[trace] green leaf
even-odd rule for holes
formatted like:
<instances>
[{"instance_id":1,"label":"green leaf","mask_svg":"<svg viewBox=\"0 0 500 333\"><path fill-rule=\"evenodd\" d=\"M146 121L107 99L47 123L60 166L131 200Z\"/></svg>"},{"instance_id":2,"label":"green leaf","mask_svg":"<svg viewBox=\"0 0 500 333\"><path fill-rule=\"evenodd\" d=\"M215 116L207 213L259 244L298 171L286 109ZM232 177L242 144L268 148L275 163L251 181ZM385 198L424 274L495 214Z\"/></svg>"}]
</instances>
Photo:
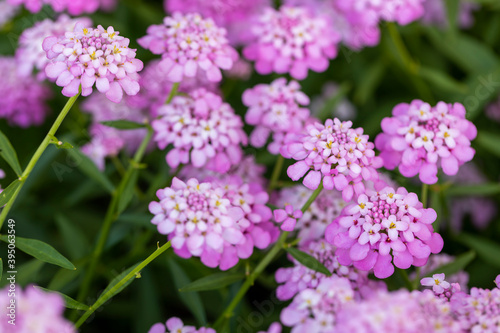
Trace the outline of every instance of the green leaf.
<instances>
[{"instance_id":1,"label":"green leaf","mask_svg":"<svg viewBox=\"0 0 500 333\"><path fill-rule=\"evenodd\" d=\"M16 282L20 285L26 285L30 283L36 283L38 279L38 273L45 264L45 262L36 259L32 259L24 263L17 268Z\"/></svg>"},{"instance_id":2,"label":"green leaf","mask_svg":"<svg viewBox=\"0 0 500 333\"><path fill-rule=\"evenodd\" d=\"M468 86L454 79L444 72L435 69L424 67L420 67L418 72L421 77L433 85L437 89L439 89L443 91L462 94L466 94L468 91Z\"/></svg>"},{"instance_id":3,"label":"green leaf","mask_svg":"<svg viewBox=\"0 0 500 333\"><path fill-rule=\"evenodd\" d=\"M324 265L315 258L310 255L295 248L290 247L285 250L294 258L300 263L306 267L323 274L329 276L333 275L332 274Z\"/></svg>"},{"instance_id":4,"label":"green leaf","mask_svg":"<svg viewBox=\"0 0 500 333\"><path fill-rule=\"evenodd\" d=\"M2 280L3 268L3 262L1 257L0 259L0 281Z\"/></svg>"},{"instance_id":5,"label":"green leaf","mask_svg":"<svg viewBox=\"0 0 500 333\"><path fill-rule=\"evenodd\" d=\"M365 104L368 100L373 94L378 86L384 75L386 70L385 60L381 59L375 62L367 71L363 76L363 80L359 83L354 98L355 101L360 104Z\"/></svg>"},{"instance_id":6,"label":"green leaf","mask_svg":"<svg viewBox=\"0 0 500 333\"><path fill-rule=\"evenodd\" d=\"M486 238L465 233L462 233L455 237L457 241L469 247L475 251L479 257L485 261L485 262L498 268L500 268L500 245Z\"/></svg>"},{"instance_id":7,"label":"green leaf","mask_svg":"<svg viewBox=\"0 0 500 333\"><path fill-rule=\"evenodd\" d=\"M18 160L16 152L8 139L3 133L4 132L0 131L0 154L4 159L11 167L17 175L19 178L22 174L22 170Z\"/></svg>"},{"instance_id":8,"label":"green leaf","mask_svg":"<svg viewBox=\"0 0 500 333\"><path fill-rule=\"evenodd\" d=\"M55 293L61 295L65 302L65 307L71 309L86 311L89 309L89 306L77 301L70 297L60 292L48 289L38 286L35 287L49 293Z\"/></svg>"},{"instance_id":9,"label":"green leaf","mask_svg":"<svg viewBox=\"0 0 500 333\"><path fill-rule=\"evenodd\" d=\"M106 121L100 122L104 125L115 128L123 130L128 130L132 129L145 128L146 126L147 125L127 120L115 120L113 121Z\"/></svg>"},{"instance_id":10,"label":"green leaf","mask_svg":"<svg viewBox=\"0 0 500 333\"><path fill-rule=\"evenodd\" d=\"M16 248L42 261L49 263L71 270L76 270L76 267L66 258L62 255L50 245L38 240L19 237L16 237L15 240ZM9 243L7 235L2 235L0 238L3 242Z\"/></svg>"},{"instance_id":11,"label":"green leaf","mask_svg":"<svg viewBox=\"0 0 500 333\"><path fill-rule=\"evenodd\" d=\"M446 6L447 17L449 26L449 31L454 34L457 30L457 22L460 9L461 2L456 0L445 0Z\"/></svg>"},{"instance_id":12,"label":"green leaf","mask_svg":"<svg viewBox=\"0 0 500 333\"><path fill-rule=\"evenodd\" d=\"M462 270L476 258L476 251L472 250L465 253L455 257L454 261L443 265L434 270L425 276L431 276L435 274L444 273L446 277L448 277Z\"/></svg>"},{"instance_id":13,"label":"green leaf","mask_svg":"<svg viewBox=\"0 0 500 333\"><path fill-rule=\"evenodd\" d=\"M328 98L321 109L319 111L317 118L321 120L324 120L332 117L334 112L338 105L351 89L351 85L347 82L341 84L336 93Z\"/></svg>"},{"instance_id":14,"label":"green leaf","mask_svg":"<svg viewBox=\"0 0 500 333\"><path fill-rule=\"evenodd\" d=\"M78 165L77 165L80 170L89 177L94 180L101 185L111 194L114 190L114 186L106 176L100 171L92 160L81 152L79 149L71 149L67 150L68 154L73 158Z\"/></svg>"},{"instance_id":15,"label":"green leaf","mask_svg":"<svg viewBox=\"0 0 500 333\"><path fill-rule=\"evenodd\" d=\"M125 282L125 283L112 293L108 295L105 294L110 290L122 280L122 279L139 265L139 263L138 263L127 269L118 275L110 282L106 288L101 294L98 299L101 299L101 297L105 296L102 300L102 304L106 303L105 302L119 293L135 280L132 278ZM140 277L136 275L136 278Z\"/></svg>"},{"instance_id":16,"label":"green leaf","mask_svg":"<svg viewBox=\"0 0 500 333\"><path fill-rule=\"evenodd\" d=\"M500 139L500 135L494 133L484 132L480 131L482 132L479 132L475 141L477 144L481 146L485 149L497 156L500 157L500 144L499 146Z\"/></svg>"},{"instance_id":17,"label":"green leaf","mask_svg":"<svg viewBox=\"0 0 500 333\"><path fill-rule=\"evenodd\" d=\"M245 277L244 274L236 273L223 272L221 273L216 273L202 278L192 282L179 289L179 291L184 292L214 290L222 288L235 282L241 280Z\"/></svg>"},{"instance_id":18,"label":"green leaf","mask_svg":"<svg viewBox=\"0 0 500 333\"><path fill-rule=\"evenodd\" d=\"M119 214L124 211L132 199L134 194L134 191L138 176L138 171L137 169L133 169L131 177L129 178L127 183L122 191L118 202L118 206L117 213Z\"/></svg>"},{"instance_id":19,"label":"green leaf","mask_svg":"<svg viewBox=\"0 0 500 333\"><path fill-rule=\"evenodd\" d=\"M446 195L457 196L487 196L494 195L500 193L500 183L482 183L484 184L464 185L456 185L449 187L446 191Z\"/></svg>"},{"instance_id":20,"label":"green leaf","mask_svg":"<svg viewBox=\"0 0 500 333\"><path fill-rule=\"evenodd\" d=\"M207 320L204 308L202 304L201 298L197 292L182 292L184 293L179 293L179 297L182 302L192 313L198 322L199 325L201 326L205 325ZM189 278L179 264L176 263L174 259L170 259L167 263L171 272L175 287L178 289L189 284L191 282Z\"/></svg>"},{"instance_id":21,"label":"green leaf","mask_svg":"<svg viewBox=\"0 0 500 333\"><path fill-rule=\"evenodd\" d=\"M1 207L7 204L16 191L21 185L21 182L17 179L16 179L5 189L0 193L0 207Z\"/></svg>"},{"instance_id":22,"label":"green leaf","mask_svg":"<svg viewBox=\"0 0 500 333\"><path fill-rule=\"evenodd\" d=\"M79 229L75 223L71 221L66 217L62 215L58 214L55 218L57 224L61 233L63 241L69 254L71 258L76 259L81 258L87 254L91 248L90 244L86 238L84 233Z\"/></svg>"}]
</instances>

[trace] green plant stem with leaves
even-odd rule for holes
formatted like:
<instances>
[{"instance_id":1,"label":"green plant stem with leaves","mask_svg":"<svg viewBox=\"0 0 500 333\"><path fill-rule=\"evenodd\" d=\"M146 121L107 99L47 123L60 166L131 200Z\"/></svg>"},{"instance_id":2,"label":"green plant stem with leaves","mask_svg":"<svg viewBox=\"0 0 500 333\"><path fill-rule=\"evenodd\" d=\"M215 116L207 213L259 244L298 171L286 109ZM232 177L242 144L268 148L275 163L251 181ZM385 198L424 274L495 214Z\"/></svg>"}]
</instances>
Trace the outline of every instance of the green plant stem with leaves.
<instances>
[{"instance_id":1,"label":"green plant stem with leaves","mask_svg":"<svg viewBox=\"0 0 500 333\"><path fill-rule=\"evenodd\" d=\"M274 245L256 267L253 272L249 274L237 293L224 311L214 324L213 327L217 330L221 330L225 321L232 317L234 309L236 307L257 278L277 255L286 245L285 241L290 232L283 232ZM322 182L319 187L313 192L305 204L301 207L301 211L304 213L310 206L321 192L323 188Z\"/></svg>"},{"instance_id":2,"label":"green plant stem with leaves","mask_svg":"<svg viewBox=\"0 0 500 333\"><path fill-rule=\"evenodd\" d=\"M140 264L131 271L115 285L99 297L93 305L89 307L89 308L76 323L74 327L78 328L87 320L89 316L93 314L99 307L112 297L130 280L135 277L137 277L141 270L154 260L160 255L168 249L171 245L170 241L162 246L157 248L153 253Z\"/></svg>"},{"instance_id":3,"label":"green plant stem with leaves","mask_svg":"<svg viewBox=\"0 0 500 333\"><path fill-rule=\"evenodd\" d=\"M270 194L277 186L278 180L282 170L284 162L284 157L280 154L277 159L271 177L268 188L268 193Z\"/></svg>"},{"instance_id":4,"label":"green plant stem with leaves","mask_svg":"<svg viewBox=\"0 0 500 333\"><path fill-rule=\"evenodd\" d=\"M34 168L42 155L50 143L51 143L51 139L55 134L72 107L79 96L81 92L81 87L78 94L72 97L70 97L56 119L42 142L32 157L25 169L19 177L20 184L15 191L3 209L0 215L0 230L2 226L16 199L24 184L28 178L31 172Z\"/></svg>"}]
</instances>

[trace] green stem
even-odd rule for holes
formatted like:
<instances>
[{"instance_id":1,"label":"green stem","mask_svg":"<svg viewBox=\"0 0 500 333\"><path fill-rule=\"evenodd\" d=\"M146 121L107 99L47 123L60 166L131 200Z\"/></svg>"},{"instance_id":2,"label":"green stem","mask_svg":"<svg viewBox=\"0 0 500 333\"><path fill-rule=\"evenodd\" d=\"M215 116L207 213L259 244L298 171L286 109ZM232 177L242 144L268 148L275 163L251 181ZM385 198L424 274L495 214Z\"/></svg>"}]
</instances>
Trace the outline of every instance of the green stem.
<instances>
[{"instance_id":1,"label":"green stem","mask_svg":"<svg viewBox=\"0 0 500 333\"><path fill-rule=\"evenodd\" d=\"M407 274L406 270L397 268L399 269L397 269L404 281L405 285L409 291L412 291L414 289L413 286L413 285Z\"/></svg>"},{"instance_id":2,"label":"green stem","mask_svg":"<svg viewBox=\"0 0 500 333\"><path fill-rule=\"evenodd\" d=\"M277 159L273 170L268 188L268 192L269 194L275 189L284 164L284 157L280 154Z\"/></svg>"},{"instance_id":3,"label":"green stem","mask_svg":"<svg viewBox=\"0 0 500 333\"><path fill-rule=\"evenodd\" d=\"M428 184L424 184L426 183L422 184L421 199L422 205L423 203L423 208L427 208L428 200L428 191L429 187Z\"/></svg>"},{"instance_id":4,"label":"green stem","mask_svg":"<svg viewBox=\"0 0 500 333\"><path fill-rule=\"evenodd\" d=\"M77 298L81 302L83 302L89 291L90 285L92 281L95 270L104 248L107 241L112 224L119 217L118 207L122 194L133 175L135 173L148 145L153 133L152 128L148 125L148 131L139 148L136 152L133 159L129 165L126 172L117 189L113 192L111 201L107 211L105 217L97 243L91 257L89 266L87 270Z\"/></svg>"},{"instance_id":5,"label":"green stem","mask_svg":"<svg viewBox=\"0 0 500 333\"><path fill-rule=\"evenodd\" d=\"M147 258L140 264L129 273L114 286L104 294L99 297L93 305L89 307L89 308L76 323L74 327L79 328L86 320L86 319L111 297L124 285L131 279L135 277L139 272L160 255L168 249L171 246L170 241L158 248Z\"/></svg>"},{"instance_id":6,"label":"green stem","mask_svg":"<svg viewBox=\"0 0 500 333\"><path fill-rule=\"evenodd\" d=\"M283 232L280 236L277 241L271 249L257 266L252 273L248 275L244 283L225 310L213 325L214 328L219 328L224 322L226 320L232 317L234 309L236 307L257 278L284 247L286 238L290 232ZM304 212L308 209L323 189L323 185L321 184L311 195L305 204L302 206L301 211Z\"/></svg>"},{"instance_id":7,"label":"green stem","mask_svg":"<svg viewBox=\"0 0 500 333\"><path fill-rule=\"evenodd\" d=\"M81 89L80 89L79 93L68 100L40 145L32 157L24 171L19 179L20 180L20 184L6 205L3 209L0 215L0 230L3 224L3 223L14 203L21 189L29 176L31 172L46 149L51 141L50 137L55 135L61 124L77 99L80 95Z\"/></svg>"},{"instance_id":8,"label":"green stem","mask_svg":"<svg viewBox=\"0 0 500 333\"><path fill-rule=\"evenodd\" d=\"M165 104L169 104L173 98L177 93L180 84L181 83L177 82L173 84L173 85L166 101Z\"/></svg>"}]
</instances>

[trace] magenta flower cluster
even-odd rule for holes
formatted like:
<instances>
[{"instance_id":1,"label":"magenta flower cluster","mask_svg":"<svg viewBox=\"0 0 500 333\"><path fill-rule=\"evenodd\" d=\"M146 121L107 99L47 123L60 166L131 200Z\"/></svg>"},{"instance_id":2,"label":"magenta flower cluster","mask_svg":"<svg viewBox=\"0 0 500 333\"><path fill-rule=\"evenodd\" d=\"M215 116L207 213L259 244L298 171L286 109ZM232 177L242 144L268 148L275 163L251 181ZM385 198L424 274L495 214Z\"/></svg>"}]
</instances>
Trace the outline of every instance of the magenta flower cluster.
<instances>
[{"instance_id":1,"label":"magenta flower cluster","mask_svg":"<svg viewBox=\"0 0 500 333\"><path fill-rule=\"evenodd\" d=\"M175 168L180 164L191 164L195 167L206 167L211 170L223 173L228 171L232 165L239 163L243 155L240 144L247 145L247 139L241 119L227 103L223 103L222 98L201 88L192 92L187 96L175 96L169 105L165 105L158 109L159 118L151 122L154 130L154 138L160 149L164 149L172 143L173 147L166 156L166 161L170 167Z\"/></svg>"},{"instance_id":2,"label":"magenta flower cluster","mask_svg":"<svg viewBox=\"0 0 500 333\"><path fill-rule=\"evenodd\" d=\"M185 183L177 178L173 179L172 186L158 190L157 195L161 202L151 202L149 208L154 217L151 222L156 225L160 233L168 235L175 252L180 256L186 258L193 256L200 257L202 262L209 267L218 267L222 270L226 270L234 266L240 258L248 258L253 252L254 247L262 249L267 247L272 240L274 228L270 222L271 216L271 211L266 205L269 196L257 184L245 184L237 177L228 177L219 182L215 180L201 183L194 177Z\"/></svg>"},{"instance_id":3,"label":"magenta flower cluster","mask_svg":"<svg viewBox=\"0 0 500 333\"><path fill-rule=\"evenodd\" d=\"M52 96L51 92L49 88L41 82L37 80L32 76L20 76L17 70L18 62L14 57L0 57L0 76L2 79L2 87L0 90L0 118L5 118L9 124L25 128L34 125L38 125L42 124L48 111L46 100Z\"/></svg>"},{"instance_id":4,"label":"magenta flower cluster","mask_svg":"<svg viewBox=\"0 0 500 333\"><path fill-rule=\"evenodd\" d=\"M215 25L212 19L203 17L196 13L189 13L185 15L177 12L170 16L165 18L162 25L153 25L148 28L147 35L137 40L140 45L155 54L162 55L162 65L169 80L173 82L181 82L184 77L195 77L198 71L205 75L209 81L220 82L222 78L221 69L227 70L231 68L234 61L238 59L238 53L228 43L226 36L226 30Z\"/></svg>"},{"instance_id":5,"label":"magenta flower cluster","mask_svg":"<svg viewBox=\"0 0 500 333\"><path fill-rule=\"evenodd\" d=\"M288 168L287 173L292 180L296 181L304 176L303 183L308 189L316 189L322 182L325 189L336 189L342 192L342 196L346 202L350 201L356 192L357 196L365 191L363 181L378 180L378 175L376 168L380 167L382 162L379 157L375 156L374 144L368 141L368 135L363 135L363 128L351 129L352 121L341 122L337 118L326 120L325 124L317 123L306 125L305 133L282 148L280 153L285 157L299 161Z\"/></svg>"},{"instance_id":6,"label":"magenta flower cluster","mask_svg":"<svg viewBox=\"0 0 500 333\"><path fill-rule=\"evenodd\" d=\"M86 13L94 13L100 8L104 10L111 10L115 5L116 0L8 0L6 1L13 5L23 5L32 13L40 12L44 4L50 5L55 12L60 12L67 11L70 15L77 16Z\"/></svg>"},{"instance_id":7,"label":"magenta flower cluster","mask_svg":"<svg viewBox=\"0 0 500 333\"><path fill-rule=\"evenodd\" d=\"M466 111L463 105L459 103L451 104L440 102L434 107L419 100L415 100L410 104L403 103L396 106L393 110L393 117L383 119L381 124L383 132L377 136L375 142L377 147L381 152L381 156L387 169L393 169L399 166L399 171L406 177L412 177L418 174L421 181L427 184L433 184L437 182L438 168L442 168L443 172L448 175L455 175L462 164L473 159L475 151L471 146L471 141L477 136L477 130L473 123L465 119Z\"/></svg>"},{"instance_id":8,"label":"magenta flower cluster","mask_svg":"<svg viewBox=\"0 0 500 333\"><path fill-rule=\"evenodd\" d=\"M199 328L197 331L196 327L188 325L184 325L183 321L177 317L173 317L168 319L165 324L161 323L157 323L152 326L148 332L149 333L216 333L215 329L204 327Z\"/></svg>"},{"instance_id":9,"label":"magenta flower cluster","mask_svg":"<svg viewBox=\"0 0 500 333\"><path fill-rule=\"evenodd\" d=\"M394 270L393 264L402 269L408 269L411 265L421 266L426 263L431 253L439 253L443 246L443 241L440 235L433 231L432 224L436 219L436 212L431 208L424 209L416 194L410 193L404 188L395 189L386 187L380 191L367 190L365 194L359 196L356 202L345 207L343 213L326 229L326 239L338 248L336 252L340 263L346 265L352 264L360 270L373 270L376 277L385 278L393 274Z\"/></svg>"},{"instance_id":10,"label":"magenta flower cluster","mask_svg":"<svg viewBox=\"0 0 500 333\"><path fill-rule=\"evenodd\" d=\"M73 32L67 32L62 36L51 36L44 39L43 48L51 62L45 68L45 72L48 78L54 80L58 86L64 87L62 91L63 95L69 97L77 95L81 85L82 96L91 95L94 84L99 92L105 93L107 98L116 103L121 102L124 90L127 95L134 95L139 92L138 73L143 67L143 62L135 58L137 50L129 48L129 39L119 36L119 32L112 27L105 29L100 25L95 29L85 27L79 23L75 27Z\"/></svg>"},{"instance_id":11,"label":"magenta flower cluster","mask_svg":"<svg viewBox=\"0 0 500 333\"><path fill-rule=\"evenodd\" d=\"M272 154L278 154L283 143L291 136L296 133L300 133L309 117L309 110L300 105L309 105L309 98L300 90L300 86L298 82L294 81L287 82L285 78L279 78L268 84L260 84L245 91L242 97L244 104L249 107L245 117L246 123L256 126L250 136L250 144L256 147L263 147L267 142L270 135L272 134L272 141L267 148Z\"/></svg>"},{"instance_id":12,"label":"magenta flower cluster","mask_svg":"<svg viewBox=\"0 0 500 333\"><path fill-rule=\"evenodd\" d=\"M267 74L274 72L281 74L289 73L294 78L300 80L307 78L309 69L318 72L324 72L329 66L329 60L337 56L337 45L340 41L340 35L328 24L326 19L320 15L313 15L309 10L301 7L283 6L278 10L268 7L263 11L258 20L251 28L255 38L242 52L247 59L254 61L256 70L259 74Z\"/></svg>"},{"instance_id":13,"label":"magenta flower cluster","mask_svg":"<svg viewBox=\"0 0 500 333\"><path fill-rule=\"evenodd\" d=\"M0 320L0 332L5 333L76 333L77 331L71 322L64 318L63 314L65 307L64 299L58 293L48 293L41 290L33 285L26 286L24 290L17 284L15 288L15 297L10 297L11 291L9 291L10 285L0 290L0 307L2 310L2 320ZM11 300L15 301L13 306Z\"/></svg>"}]
</instances>

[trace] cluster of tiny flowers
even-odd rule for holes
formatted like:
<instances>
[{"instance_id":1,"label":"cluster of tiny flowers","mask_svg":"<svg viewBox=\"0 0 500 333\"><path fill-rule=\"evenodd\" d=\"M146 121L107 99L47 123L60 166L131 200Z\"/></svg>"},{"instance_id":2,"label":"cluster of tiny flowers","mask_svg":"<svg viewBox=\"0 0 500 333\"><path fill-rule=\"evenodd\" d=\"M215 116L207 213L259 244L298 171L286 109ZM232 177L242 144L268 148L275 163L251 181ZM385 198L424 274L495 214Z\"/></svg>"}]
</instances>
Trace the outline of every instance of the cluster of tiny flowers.
<instances>
[{"instance_id":1,"label":"cluster of tiny flowers","mask_svg":"<svg viewBox=\"0 0 500 333\"><path fill-rule=\"evenodd\" d=\"M348 202L352 199L355 192L358 196L366 190L363 181L375 181L379 178L376 169L381 166L382 160L374 154L374 144L368 141L368 135L363 135L363 128L353 129L351 121L341 122L337 118L326 120L325 124L317 123L307 125L304 134L281 148L281 154L285 157L299 161L288 168L287 173L292 180L297 181L305 175L303 183L308 189L316 189L322 181L325 189L336 189L342 192L343 199Z\"/></svg>"},{"instance_id":2,"label":"cluster of tiny flowers","mask_svg":"<svg viewBox=\"0 0 500 333\"><path fill-rule=\"evenodd\" d=\"M170 103L158 109L159 118L151 122L154 130L154 138L160 149L164 149L172 143L173 147L166 156L166 161L170 167L175 168L180 164L191 164L195 167L204 167L222 173L227 172L231 166L238 164L242 158L242 151L240 144L247 145L247 137L243 130L243 123L240 117L236 115L230 105L222 101L221 97L201 88L192 92L187 96L175 96Z\"/></svg>"},{"instance_id":3,"label":"cluster of tiny flowers","mask_svg":"<svg viewBox=\"0 0 500 333\"><path fill-rule=\"evenodd\" d=\"M82 103L82 110L92 114L92 124L88 130L92 140L81 148L82 152L92 159L99 169L105 170L105 157L117 156L120 151L124 148L131 154L136 151L148 131L144 128L127 130L120 130L101 124L102 121L123 120L127 120L139 123L143 123L148 117L140 110L129 105L125 99L118 103L114 103L101 94L91 96Z\"/></svg>"},{"instance_id":4,"label":"cluster of tiny flowers","mask_svg":"<svg viewBox=\"0 0 500 333\"><path fill-rule=\"evenodd\" d=\"M267 142L270 135L273 134L273 142L268 146L268 150L274 154L278 154L280 149L282 138L288 134L299 133L303 128L305 123L309 117L309 110L300 106L309 104L309 98L300 90L300 86L298 82L294 81L287 82L283 77L275 80L270 84L259 84L252 88L247 89L243 94L242 99L244 104L249 108L245 116L246 123L256 126L250 137L250 143L256 147L263 147Z\"/></svg>"},{"instance_id":5,"label":"cluster of tiny flowers","mask_svg":"<svg viewBox=\"0 0 500 333\"><path fill-rule=\"evenodd\" d=\"M55 12L61 12L66 11L73 16L77 16L86 13L95 13L98 9L107 10L111 10L115 5L115 0L6 0L13 5L20 5L24 4L27 10L29 10L32 14L41 11L43 5L50 5Z\"/></svg>"},{"instance_id":6,"label":"cluster of tiny flowers","mask_svg":"<svg viewBox=\"0 0 500 333\"><path fill-rule=\"evenodd\" d=\"M6 0L0 0L0 29L4 27L7 23L9 23L12 18L15 17L19 10L19 6L11 4Z\"/></svg>"},{"instance_id":7,"label":"cluster of tiny flowers","mask_svg":"<svg viewBox=\"0 0 500 333\"><path fill-rule=\"evenodd\" d=\"M153 60L148 63L141 72L139 82L141 89L137 95L128 97L128 103L133 106L142 109L149 110L152 118L158 117L158 108L165 104L167 98L173 87L173 83L169 80L160 60ZM219 94L219 90L218 83L207 80L206 76L202 75L197 75L194 77L186 77L179 85L178 92L185 93L189 93L198 88L204 88L213 93Z\"/></svg>"},{"instance_id":8,"label":"cluster of tiny flowers","mask_svg":"<svg viewBox=\"0 0 500 333\"><path fill-rule=\"evenodd\" d=\"M271 0L256 0L252 1L240 0L213 0L209 1L203 0L164 0L164 7L167 12L180 12L184 14L196 12L205 17L212 18L217 25L226 29L228 33L228 39L233 45L244 44L252 37L247 27L250 26L262 9L270 5Z\"/></svg>"},{"instance_id":9,"label":"cluster of tiny flowers","mask_svg":"<svg viewBox=\"0 0 500 333\"><path fill-rule=\"evenodd\" d=\"M471 146L471 141L477 136L477 129L473 123L465 119L466 111L463 105L459 103L451 104L440 102L434 107L419 100L415 100L410 104L403 103L396 106L393 110L393 117L383 119L381 124L383 132L377 136L375 142L377 147L381 152L381 156L387 169L393 169L398 166L401 173L406 177L412 177L418 174L421 181L427 184L433 184L437 182L438 167L441 167L445 175L454 175L458 172L459 166L473 158L475 151Z\"/></svg>"},{"instance_id":10,"label":"cluster of tiny flowers","mask_svg":"<svg viewBox=\"0 0 500 333\"><path fill-rule=\"evenodd\" d=\"M420 332L433 333L464 333L458 322L454 318L451 312L450 305L445 298L436 297L432 291L426 289L424 292L416 291L410 292L406 290L401 290L394 292L380 292L370 298L360 302L348 304L340 311L337 314L338 321L335 332L367 333L384 333L389 332L412 333Z\"/></svg>"},{"instance_id":11,"label":"cluster of tiny flowers","mask_svg":"<svg viewBox=\"0 0 500 333\"><path fill-rule=\"evenodd\" d=\"M338 319L337 312L348 303L354 302L354 292L348 279L334 276L323 278L316 288L308 288L301 291L296 295L290 305L283 309L280 316L281 322L286 326L293 327L292 332L306 332L325 333L334 331ZM351 332L349 331L338 331L341 332Z\"/></svg>"},{"instance_id":12,"label":"cluster of tiny flowers","mask_svg":"<svg viewBox=\"0 0 500 333\"><path fill-rule=\"evenodd\" d=\"M18 63L14 57L0 57L0 76L2 79L2 89L0 89L0 118L5 118L10 124L26 128L33 125L39 125L43 123L48 110L46 104L46 100L51 97L51 92L49 88L32 76L22 77L18 75L17 68Z\"/></svg>"},{"instance_id":13,"label":"cluster of tiny flowers","mask_svg":"<svg viewBox=\"0 0 500 333\"><path fill-rule=\"evenodd\" d=\"M267 74L274 72L280 74L289 73L293 78L301 80L306 78L309 69L318 72L323 72L329 67L329 60L337 56L337 45L340 41L340 36L328 23L322 15L313 15L307 8L287 6L283 6L278 10L268 7L263 11L258 20L251 28L255 38L242 52L246 58L255 62L256 71L261 74Z\"/></svg>"},{"instance_id":14,"label":"cluster of tiny flowers","mask_svg":"<svg viewBox=\"0 0 500 333\"><path fill-rule=\"evenodd\" d=\"M436 25L445 28L449 26L447 14L447 10L445 0L424 0L423 4L424 8L424 14L422 18L422 22L429 25ZM462 28L467 28L472 26L474 22L473 12L480 8L479 4L462 0L458 0L459 2L457 21L458 25Z\"/></svg>"},{"instance_id":15,"label":"cluster of tiny flowers","mask_svg":"<svg viewBox=\"0 0 500 333\"><path fill-rule=\"evenodd\" d=\"M31 75L34 69L39 70L38 79L45 79L45 74L44 70L49 61L46 56L46 52L42 48L43 41L48 36L54 36L58 38L63 37L67 31L72 31L78 22L84 26L91 26L92 22L89 18L83 17L73 19L66 15L62 14L54 21L50 19L46 19L38 22L32 27L24 30L19 39L19 45L16 51L16 57L18 61L18 70L20 75L25 76Z\"/></svg>"},{"instance_id":16,"label":"cluster of tiny flowers","mask_svg":"<svg viewBox=\"0 0 500 333\"><path fill-rule=\"evenodd\" d=\"M285 268L277 269L275 277L277 282L283 284L277 287L276 294L277 298L283 301L291 299L299 292L307 288L312 289L316 288L327 276L304 266L293 259L294 266ZM320 240L310 242L307 245L300 248L302 251L307 253L315 258L325 266L331 273L340 277L344 277L350 281L353 290L363 292L363 286L368 283L368 272L359 271L351 266L351 267L340 265L334 253L336 248L323 239Z\"/></svg>"},{"instance_id":17,"label":"cluster of tiny flowers","mask_svg":"<svg viewBox=\"0 0 500 333\"><path fill-rule=\"evenodd\" d=\"M198 331L194 326L184 325L183 321L177 317L173 317L168 319L165 324L161 323L157 323L152 326L148 332L149 333L216 333L215 329L205 327L201 327Z\"/></svg>"},{"instance_id":18,"label":"cluster of tiny flowers","mask_svg":"<svg viewBox=\"0 0 500 333\"><path fill-rule=\"evenodd\" d=\"M427 261L430 254L440 252L443 246L443 241L440 235L433 231L432 224L437 218L436 212L431 208L425 209L415 193L408 193L402 186L396 191L388 186L378 192L370 190L358 197L357 202L346 206L340 216L326 230L326 239L337 247L336 254L339 258L339 262L344 265L352 264L357 268L363 270L373 270L376 277L385 278L393 274L394 270L393 262L396 267L407 270L411 265L418 266L423 266Z\"/></svg>"},{"instance_id":19,"label":"cluster of tiny flowers","mask_svg":"<svg viewBox=\"0 0 500 333\"><path fill-rule=\"evenodd\" d=\"M245 184L237 177L230 177L220 181L216 181L199 183L196 179L192 178L185 183L175 177L172 183L172 187L158 190L157 195L161 202L152 202L149 206L150 212L155 215L151 222L157 226L160 233L169 235L174 251L183 258L194 256L200 257L202 262L209 267L218 267L222 270L226 270L234 266L240 258L244 259L250 257L255 247L262 249L267 247L275 236L272 231L271 212L266 205L268 197L261 187L250 184Z\"/></svg>"},{"instance_id":20,"label":"cluster of tiny flowers","mask_svg":"<svg viewBox=\"0 0 500 333\"><path fill-rule=\"evenodd\" d=\"M300 245L308 241L320 239L324 237L326 227L336 218L340 215L340 213L345 206L345 202L342 198L340 192L333 190L323 190L316 199L304 213L298 221L295 229L298 231L297 238L300 239ZM302 185L298 185L281 190L277 204L280 208L289 204L295 207L302 207L311 195L312 191Z\"/></svg>"},{"instance_id":21,"label":"cluster of tiny flowers","mask_svg":"<svg viewBox=\"0 0 500 333\"><path fill-rule=\"evenodd\" d=\"M454 261L455 257L442 253L440 254L434 254L429 257L429 259L425 265L421 267L420 272L421 276L425 276L439 268ZM456 284L460 285L461 290L467 290L468 280L469 282L469 276L467 272L461 270L447 277L447 281L451 284ZM415 272L409 275L410 279L416 279L416 274Z\"/></svg>"},{"instance_id":22,"label":"cluster of tiny flowers","mask_svg":"<svg viewBox=\"0 0 500 333\"><path fill-rule=\"evenodd\" d=\"M162 65L169 81L176 82L181 82L184 77L195 77L198 71L205 74L208 80L217 82L222 80L221 69L227 70L231 68L238 55L235 49L230 46L226 37L226 30L215 25L212 19L203 17L195 13L182 14L177 12L170 17L165 17L163 24L150 26L147 30L147 35L137 40L140 45L155 54L162 55Z\"/></svg>"},{"instance_id":23,"label":"cluster of tiny flowers","mask_svg":"<svg viewBox=\"0 0 500 333\"><path fill-rule=\"evenodd\" d=\"M44 39L43 48L51 62L45 68L45 72L48 78L54 80L58 86L64 87L62 91L63 95L69 97L77 95L81 86L82 96L91 95L94 84L99 92L105 93L107 98L117 103L123 99L123 90L128 95L134 95L139 92L138 73L143 67L143 62L135 58L137 50L129 48L129 39L123 37L111 27L105 29L99 25L97 29L86 28L79 22L75 27L73 32L67 32L62 36L51 36Z\"/></svg>"},{"instance_id":24,"label":"cluster of tiny flowers","mask_svg":"<svg viewBox=\"0 0 500 333\"><path fill-rule=\"evenodd\" d=\"M18 284L13 289L11 284L0 290L0 307L2 310L2 320L0 320L0 332L5 333L76 333L76 330L71 322L65 319L63 315L65 304L63 298L59 295L55 293L48 293L41 290L32 285L27 286L23 291ZM10 297L11 293L15 293L15 298ZM15 303L11 302L15 299Z\"/></svg>"}]
</instances>

